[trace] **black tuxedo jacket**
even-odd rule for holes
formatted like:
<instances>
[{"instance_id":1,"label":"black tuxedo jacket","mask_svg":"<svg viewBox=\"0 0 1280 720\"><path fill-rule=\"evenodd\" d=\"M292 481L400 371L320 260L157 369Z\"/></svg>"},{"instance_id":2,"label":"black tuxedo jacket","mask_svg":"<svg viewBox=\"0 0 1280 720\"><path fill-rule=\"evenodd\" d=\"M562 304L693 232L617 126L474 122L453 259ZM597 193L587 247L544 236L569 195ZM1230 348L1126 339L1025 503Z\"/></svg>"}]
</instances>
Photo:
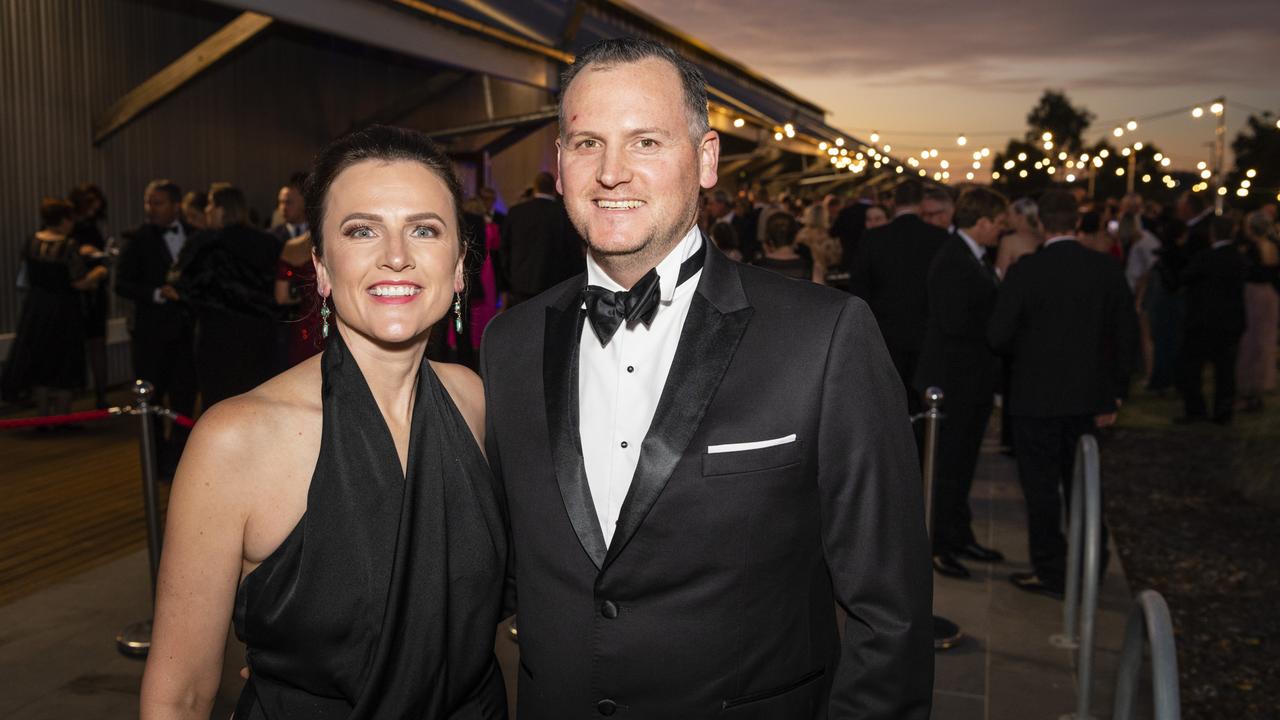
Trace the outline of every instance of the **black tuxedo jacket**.
<instances>
[{"instance_id":1,"label":"black tuxedo jacket","mask_svg":"<svg viewBox=\"0 0 1280 720\"><path fill-rule=\"evenodd\" d=\"M1001 288L988 328L988 338L994 350L1010 356L1012 367L1010 386L1010 413L1015 416L1044 417L1084 416L1115 411L1115 398L1125 398L1138 347L1137 321L1132 298L1120 264L1108 256L1092 250L1071 239L1045 246L1011 266Z\"/></svg>"},{"instance_id":2,"label":"black tuxedo jacket","mask_svg":"<svg viewBox=\"0 0 1280 720\"><path fill-rule=\"evenodd\" d=\"M1246 321L1244 300L1245 260L1236 246L1229 244L1203 250L1191 258L1182 273L1181 280L1186 289L1186 312L1184 324L1188 337L1207 338L1238 338L1245 331Z\"/></svg>"},{"instance_id":3,"label":"black tuxedo jacket","mask_svg":"<svg viewBox=\"0 0 1280 720\"><path fill-rule=\"evenodd\" d=\"M976 257L962 238L953 234L937 252L928 272L927 291L929 313L924 342L915 377L915 386L921 391L935 385L944 391L944 407L954 404L983 405L991 403L999 376L999 360L987 343L987 325L995 306L997 295L997 282L993 271Z\"/></svg>"},{"instance_id":4,"label":"black tuxedo jacket","mask_svg":"<svg viewBox=\"0 0 1280 720\"><path fill-rule=\"evenodd\" d=\"M850 291L867 301L878 323L890 353L896 357L904 353L918 353L922 347L928 315L928 301L926 282L933 257L949 236L948 232L927 223L913 212L898 216L887 225L866 232L858 244L857 253L850 267Z\"/></svg>"},{"instance_id":5,"label":"black tuxedo jacket","mask_svg":"<svg viewBox=\"0 0 1280 720\"><path fill-rule=\"evenodd\" d=\"M840 240L842 251L842 264L846 272L852 273L853 262L857 255L857 250L865 230L865 218L869 204L858 201L842 208L835 218L831 228L831 234Z\"/></svg>"},{"instance_id":6,"label":"black tuxedo jacket","mask_svg":"<svg viewBox=\"0 0 1280 720\"><path fill-rule=\"evenodd\" d=\"M124 240L116 272L115 291L118 295L133 302L134 310L134 340L140 352L159 352L166 343L183 341L190 337L191 323L183 304L174 302L158 303L154 301L155 290L169 282L168 274L178 260L170 254L160 226L145 224L134 230L123 234ZM187 246L195 239L195 229L183 223Z\"/></svg>"},{"instance_id":7,"label":"black tuxedo jacket","mask_svg":"<svg viewBox=\"0 0 1280 720\"><path fill-rule=\"evenodd\" d=\"M536 197L511 208L501 230L501 268L504 284L509 292L523 299L533 296L583 271L585 266L581 240L569 222L563 203L553 200Z\"/></svg>"},{"instance_id":8,"label":"black tuxedo jacket","mask_svg":"<svg viewBox=\"0 0 1280 720\"><path fill-rule=\"evenodd\" d=\"M511 572L520 625L519 717L523 720L586 718L604 714L633 718L928 718L932 686L931 585L918 464L899 382L865 303L842 293L732 262L704 238L705 265L611 545L604 545L579 447L577 357L582 326L581 275L496 318L486 331L481 360L487 388L488 457L502 485L513 544ZM793 443L711 455L707 446L774 439L795 434ZM837 635L833 600L851 613L842 645Z\"/></svg>"}]
</instances>

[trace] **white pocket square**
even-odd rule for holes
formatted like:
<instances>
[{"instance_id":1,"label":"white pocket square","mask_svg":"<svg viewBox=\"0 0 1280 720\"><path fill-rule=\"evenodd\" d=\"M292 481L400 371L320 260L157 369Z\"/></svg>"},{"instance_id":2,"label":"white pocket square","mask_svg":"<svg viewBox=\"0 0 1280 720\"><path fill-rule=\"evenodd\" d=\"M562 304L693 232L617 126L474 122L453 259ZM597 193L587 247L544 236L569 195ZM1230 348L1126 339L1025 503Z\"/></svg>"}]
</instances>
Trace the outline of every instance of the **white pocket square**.
<instances>
[{"instance_id":1,"label":"white pocket square","mask_svg":"<svg viewBox=\"0 0 1280 720\"><path fill-rule=\"evenodd\" d=\"M750 442L714 445L708 446L707 451L710 454L739 452L759 449L783 445L795 442L797 438L797 434L791 434L787 436L768 440Z\"/></svg>"}]
</instances>

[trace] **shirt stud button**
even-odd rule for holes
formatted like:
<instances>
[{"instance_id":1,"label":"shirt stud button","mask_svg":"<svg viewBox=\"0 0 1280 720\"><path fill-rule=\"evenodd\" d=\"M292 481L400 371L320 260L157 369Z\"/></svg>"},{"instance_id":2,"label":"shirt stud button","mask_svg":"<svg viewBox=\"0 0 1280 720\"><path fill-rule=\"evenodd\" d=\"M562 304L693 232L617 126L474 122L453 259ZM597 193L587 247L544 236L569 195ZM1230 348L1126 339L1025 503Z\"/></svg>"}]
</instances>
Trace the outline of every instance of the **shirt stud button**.
<instances>
[{"instance_id":1,"label":"shirt stud button","mask_svg":"<svg viewBox=\"0 0 1280 720\"><path fill-rule=\"evenodd\" d=\"M634 366L627 366L626 371L629 373L633 373L635 369Z\"/></svg>"},{"instance_id":2,"label":"shirt stud button","mask_svg":"<svg viewBox=\"0 0 1280 720\"><path fill-rule=\"evenodd\" d=\"M629 447L629 445L627 441L623 441L620 443L621 447L621 448L625 449Z\"/></svg>"}]
</instances>

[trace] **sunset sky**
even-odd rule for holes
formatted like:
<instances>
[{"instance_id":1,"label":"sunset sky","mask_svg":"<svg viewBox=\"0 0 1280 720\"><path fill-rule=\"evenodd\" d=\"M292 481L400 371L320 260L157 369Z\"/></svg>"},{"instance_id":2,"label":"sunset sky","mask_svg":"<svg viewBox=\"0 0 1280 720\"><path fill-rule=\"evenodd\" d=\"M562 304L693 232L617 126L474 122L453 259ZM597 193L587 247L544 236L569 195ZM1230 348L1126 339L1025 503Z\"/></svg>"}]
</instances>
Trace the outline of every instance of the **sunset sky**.
<instances>
[{"instance_id":1,"label":"sunset sky","mask_svg":"<svg viewBox=\"0 0 1280 720\"><path fill-rule=\"evenodd\" d=\"M1208 158L1214 123L1209 115L1195 121L1187 111L1143 122L1143 117L1227 96L1228 145L1252 109L1280 111L1280 0L1170 0L1140 2L1108 0L970 2L934 0L861 1L855 0L633 0L632 5L699 39L828 110L832 126L865 138L874 128L897 154L936 146L944 157L965 161L976 145L1000 149L1008 137L1025 132L1025 116L1045 88L1059 89L1098 116L1085 139L1095 140L1131 118L1139 119L1139 130L1114 143L1121 145L1137 140L1158 145L1184 170ZM966 149L955 144L960 132L970 139Z\"/></svg>"}]
</instances>

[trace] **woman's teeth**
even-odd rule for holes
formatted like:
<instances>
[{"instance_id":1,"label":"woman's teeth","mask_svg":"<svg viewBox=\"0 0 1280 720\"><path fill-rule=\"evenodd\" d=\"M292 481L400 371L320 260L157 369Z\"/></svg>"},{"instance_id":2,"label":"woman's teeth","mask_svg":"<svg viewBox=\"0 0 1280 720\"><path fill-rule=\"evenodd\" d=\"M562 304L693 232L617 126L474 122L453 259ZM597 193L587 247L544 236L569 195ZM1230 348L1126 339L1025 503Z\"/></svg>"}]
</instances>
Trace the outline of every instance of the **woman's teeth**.
<instances>
[{"instance_id":1,"label":"woman's teeth","mask_svg":"<svg viewBox=\"0 0 1280 720\"><path fill-rule=\"evenodd\" d=\"M404 285L378 285L373 287L369 290L370 294L377 296L390 297L399 297L416 295L420 293L422 289L418 286Z\"/></svg>"},{"instance_id":2,"label":"woman's teeth","mask_svg":"<svg viewBox=\"0 0 1280 720\"><path fill-rule=\"evenodd\" d=\"M612 201L608 200L596 200L597 206L603 209L635 209L641 207L644 201L634 200Z\"/></svg>"}]
</instances>

